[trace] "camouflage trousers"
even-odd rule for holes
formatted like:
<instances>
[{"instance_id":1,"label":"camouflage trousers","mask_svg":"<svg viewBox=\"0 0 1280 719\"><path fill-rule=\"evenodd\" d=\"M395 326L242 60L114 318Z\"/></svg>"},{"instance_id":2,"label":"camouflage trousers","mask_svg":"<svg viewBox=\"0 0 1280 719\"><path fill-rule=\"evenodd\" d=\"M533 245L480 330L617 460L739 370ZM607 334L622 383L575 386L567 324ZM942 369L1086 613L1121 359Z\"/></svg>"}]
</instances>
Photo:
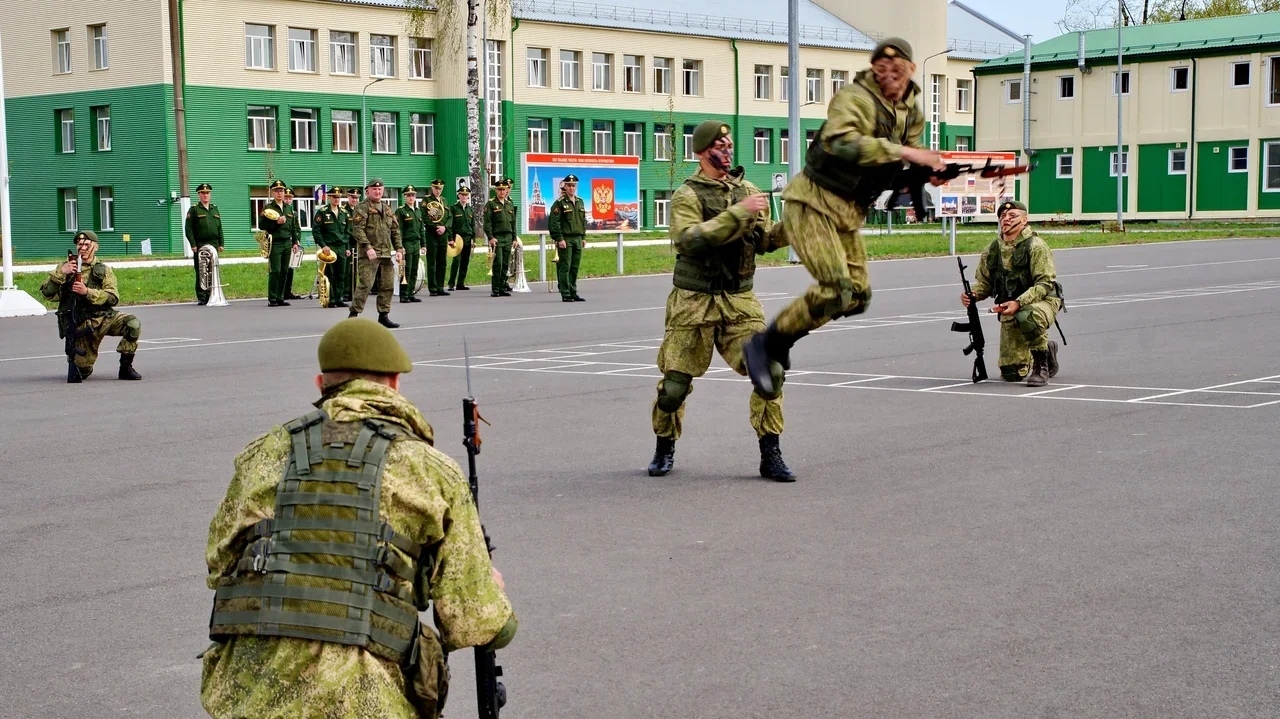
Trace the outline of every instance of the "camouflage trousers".
<instances>
[{"instance_id":1,"label":"camouflage trousers","mask_svg":"<svg viewBox=\"0 0 1280 719\"><path fill-rule=\"evenodd\" d=\"M743 349L753 335L765 329L763 309L753 292L727 293L706 293L674 288L667 299L664 338L657 356L658 369L665 374L656 387L658 395L652 406L652 425L656 436L676 440L681 436L686 397L692 392L692 379L706 374L715 350L736 373L746 376ZM784 427L782 393L770 399L753 390L749 400L750 422L758 437L768 434L781 434ZM669 409L678 402L678 408Z\"/></svg>"},{"instance_id":2,"label":"camouflage trousers","mask_svg":"<svg viewBox=\"0 0 1280 719\"><path fill-rule=\"evenodd\" d=\"M785 233L804 266L816 281L806 292L782 309L775 322L778 330L785 335L799 335L821 327L834 318L862 313L867 309L871 295L865 244L859 230L865 219L850 204L848 212L839 216L821 211L799 199L789 199L783 206L783 221Z\"/></svg>"},{"instance_id":3,"label":"camouflage trousers","mask_svg":"<svg viewBox=\"0 0 1280 719\"><path fill-rule=\"evenodd\" d=\"M1054 296L1021 308L1013 317L1000 317L1001 334L1000 343L999 364L1002 376L1007 381L1017 381L1026 377L1031 367L1031 352L1048 349L1049 333L1062 302Z\"/></svg>"},{"instance_id":4,"label":"camouflage trousers","mask_svg":"<svg viewBox=\"0 0 1280 719\"><path fill-rule=\"evenodd\" d=\"M358 282L350 307L350 312L357 315L362 313L369 294L374 289L376 280L376 305L378 313L390 313L392 298L395 290L396 272L390 257L380 257L370 262L365 255L358 258Z\"/></svg>"},{"instance_id":5,"label":"camouflage trousers","mask_svg":"<svg viewBox=\"0 0 1280 719\"><path fill-rule=\"evenodd\" d=\"M75 340L76 356L74 362L83 377L88 377L96 361L102 341L107 336L121 337L116 349L120 354L134 354L137 350L137 342L140 337L141 323L133 314L117 313L113 315L90 318L79 324L79 332L89 331Z\"/></svg>"}]
</instances>

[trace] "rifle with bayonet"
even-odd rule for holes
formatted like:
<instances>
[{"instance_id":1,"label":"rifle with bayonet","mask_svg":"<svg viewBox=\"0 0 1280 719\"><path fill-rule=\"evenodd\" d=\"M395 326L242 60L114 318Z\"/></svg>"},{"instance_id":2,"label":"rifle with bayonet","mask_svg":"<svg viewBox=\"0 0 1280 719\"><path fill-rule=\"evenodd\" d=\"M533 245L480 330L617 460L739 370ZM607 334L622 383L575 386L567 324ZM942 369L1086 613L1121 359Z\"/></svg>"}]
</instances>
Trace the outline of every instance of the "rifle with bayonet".
<instances>
[{"instance_id":1,"label":"rifle with bayonet","mask_svg":"<svg viewBox=\"0 0 1280 719\"><path fill-rule=\"evenodd\" d=\"M976 351L975 361L971 379L975 383L988 379L984 358L985 340L977 307L977 300L972 292L970 284L964 273L966 268L961 257L957 257L960 272L964 291L969 301L967 312L968 321L964 323L953 321L951 328L952 332L968 332L970 339L969 345L962 350L965 357Z\"/></svg>"},{"instance_id":2,"label":"rifle with bayonet","mask_svg":"<svg viewBox=\"0 0 1280 719\"><path fill-rule=\"evenodd\" d=\"M994 179L1028 173L1035 169L1036 164L1007 166L1003 165L995 165L989 157L984 166L979 166L972 163L948 163L943 170L937 170L923 165L909 164L895 179L893 184L895 191L905 190L909 192L917 221L924 221L926 217L925 197L925 186L930 184L933 180L951 180L966 174L976 174L985 179Z\"/></svg>"}]
</instances>

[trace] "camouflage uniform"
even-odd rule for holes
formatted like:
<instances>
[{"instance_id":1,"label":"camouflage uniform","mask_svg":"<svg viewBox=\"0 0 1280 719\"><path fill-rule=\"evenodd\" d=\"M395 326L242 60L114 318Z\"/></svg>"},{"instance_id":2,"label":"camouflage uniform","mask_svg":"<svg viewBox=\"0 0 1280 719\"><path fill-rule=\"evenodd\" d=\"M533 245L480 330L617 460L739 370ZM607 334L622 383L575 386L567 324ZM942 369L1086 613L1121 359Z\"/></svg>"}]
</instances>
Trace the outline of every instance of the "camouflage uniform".
<instances>
[{"instance_id":1,"label":"camouflage uniform","mask_svg":"<svg viewBox=\"0 0 1280 719\"><path fill-rule=\"evenodd\" d=\"M1048 332L1063 304L1056 279L1056 269L1049 246L1029 227L1024 227L1019 236L1012 241L997 238L983 251L977 265L972 291L977 301L995 296L997 302L1016 300L1021 308L1012 316L999 315L1001 334L999 364L1004 381L1019 381L1028 376L1033 368L1033 353L1046 352L1046 371L1051 378L1057 373L1057 344L1049 340ZM1003 298L992 269L997 257L1004 274L1014 270L1014 255L1019 256L1019 264L1029 268L1029 286L1017 296Z\"/></svg>"},{"instance_id":2,"label":"camouflage uniform","mask_svg":"<svg viewBox=\"0 0 1280 719\"><path fill-rule=\"evenodd\" d=\"M419 671L408 677L401 664L383 658L359 646L281 636L235 635L223 637L203 653L202 704L211 717L362 719L369 717L407 719L428 716L411 688L418 674L425 670L443 684L432 689L442 695L447 688L447 671L440 653L492 643L499 649L515 634L515 618L509 601L492 577L492 567L467 482L454 461L433 447L433 431L421 413L397 391L364 379L354 379L330 389L316 404L334 423L360 423L369 418L387 422L402 433L388 450L382 475L378 517L395 532L433 552L428 597L413 600L421 611L429 597L440 636L421 624ZM278 487L290 458L291 435L279 425L249 444L235 460L232 482L210 526L206 555L209 589L230 583L259 522L273 516ZM414 593L413 584L396 578L389 592ZM402 562L415 561L396 545L387 546ZM321 579L325 586L348 584L340 580Z\"/></svg>"},{"instance_id":3,"label":"camouflage uniform","mask_svg":"<svg viewBox=\"0 0 1280 719\"><path fill-rule=\"evenodd\" d=\"M48 299L63 297L58 313L60 336L73 331L77 336L74 340L75 356L73 362L79 377L73 380L69 369L69 381L75 382L92 374L102 340L109 335L121 337L116 349L121 356L120 379L140 379L132 365L141 331L141 323L135 315L121 313L114 309L119 301L117 282L112 269L102 261L96 261L84 269L83 278L88 293L80 296L63 289L70 277L62 273L61 266L55 268L40 287L41 294ZM74 303L74 312L77 322L76 327L68 327L69 303Z\"/></svg>"},{"instance_id":4,"label":"camouflage uniform","mask_svg":"<svg viewBox=\"0 0 1280 719\"><path fill-rule=\"evenodd\" d=\"M395 252L403 249L395 213L380 201L374 201L366 197L356 208L351 219L351 227L358 264L358 285L350 307L349 317L355 317L362 312L368 296L377 278L377 294L376 303L381 321L386 325L391 307L391 299L395 289L395 271L391 259ZM374 248L377 258L371 262L365 254L369 248Z\"/></svg>"}]
</instances>

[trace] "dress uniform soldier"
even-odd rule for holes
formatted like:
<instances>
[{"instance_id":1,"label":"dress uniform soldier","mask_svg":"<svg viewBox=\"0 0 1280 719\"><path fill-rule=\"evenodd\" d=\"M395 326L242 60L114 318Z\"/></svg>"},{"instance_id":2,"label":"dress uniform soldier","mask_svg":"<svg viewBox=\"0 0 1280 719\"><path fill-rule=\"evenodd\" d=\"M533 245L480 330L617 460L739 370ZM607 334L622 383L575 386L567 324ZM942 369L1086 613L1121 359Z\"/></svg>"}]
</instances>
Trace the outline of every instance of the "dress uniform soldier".
<instances>
[{"instance_id":1,"label":"dress uniform soldier","mask_svg":"<svg viewBox=\"0 0 1280 719\"><path fill-rule=\"evenodd\" d=\"M201 289L199 277L199 264L198 251L201 246L212 245L220 255L224 249L224 235L218 207L211 203L212 185L202 182L197 188L198 202L188 210L185 223L185 237L196 254L193 258L196 270L195 292L199 306L208 305L212 288Z\"/></svg>"},{"instance_id":2,"label":"dress uniform soldier","mask_svg":"<svg viewBox=\"0 0 1280 719\"><path fill-rule=\"evenodd\" d=\"M120 356L119 380L141 380L141 375L132 367L141 331L141 323L133 314L121 314L114 308L119 302L117 282L111 267L96 259L98 239L94 232L86 230L75 235L80 269L77 277L77 261L72 259L56 267L40 287L41 294L48 299L60 298L57 316L60 334L72 348L68 352L68 383L79 383L92 373L101 342L107 336L122 337L116 348Z\"/></svg>"},{"instance_id":3,"label":"dress uniform soldier","mask_svg":"<svg viewBox=\"0 0 1280 719\"><path fill-rule=\"evenodd\" d=\"M549 221L549 233L558 251L557 274L558 286L563 302L585 301L578 293L576 284L584 243L586 223L584 202L576 195L578 180L576 175L570 174L563 180L561 196L551 206Z\"/></svg>"},{"instance_id":4,"label":"dress uniform soldier","mask_svg":"<svg viewBox=\"0 0 1280 719\"><path fill-rule=\"evenodd\" d=\"M290 264L286 264L287 279L285 283L286 291L285 299L294 300L304 298L294 292L294 285L295 269ZM298 238L299 245L302 239L302 232L299 221L296 214L296 207L293 194L291 189L286 188L284 201L295 208L295 212L292 221L294 225L294 236Z\"/></svg>"},{"instance_id":5,"label":"dress uniform soldier","mask_svg":"<svg viewBox=\"0 0 1280 719\"><path fill-rule=\"evenodd\" d=\"M516 233L517 222L515 205L509 198L512 182L510 178L505 178L495 183L495 198L488 201L484 209L484 230L488 240L489 251L495 254L492 266L491 297L510 296L508 277L512 248Z\"/></svg>"},{"instance_id":6,"label":"dress uniform soldier","mask_svg":"<svg viewBox=\"0 0 1280 719\"><path fill-rule=\"evenodd\" d=\"M328 204L322 207L315 212L312 222L313 234L317 247L321 250L328 248L338 257L335 261L325 266L324 273L329 282L330 294L328 307L346 307L343 297L343 289L346 284L346 268L349 261L349 249L347 241L348 227L347 215L340 206L341 189L335 186L329 188L326 194Z\"/></svg>"},{"instance_id":7,"label":"dress uniform soldier","mask_svg":"<svg viewBox=\"0 0 1280 719\"><path fill-rule=\"evenodd\" d=\"M401 190L405 201L395 212L404 249L404 261L400 268L402 275L399 290L401 303L422 302L414 296L419 270L419 253L424 237L424 230L421 211L418 207L416 188L412 185L408 185Z\"/></svg>"},{"instance_id":8,"label":"dress uniform soldier","mask_svg":"<svg viewBox=\"0 0 1280 719\"><path fill-rule=\"evenodd\" d=\"M999 314L1001 333L999 364L1003 380L1013 382L1026 378L1028 386L1042 387L1058 373L1057 343L1048 339L1048 332L1063 305L1061 288L1056 279L1055 265L1050 248L1028 225L1026 204L1018 201L1004 201L997 213L1001 234L983 252L978 262L972 292L977 302L992 296L997 304L991 310ZM970 301L967 294L961 292L961 304L967 308Z\"/></svg>"},{"instance_id":9,"label":"dress uniform soldier","mask_svg":"<svg viewBox=\"0 0 1280 719\"><path fill-rule=\"evenodd\" d=\"M450 228L449 233L451 238L448 244L452 247L456 243L461 243L461 247L456 249L457 254L451 260L447 286L456 291L465 291L471 289L465 284L475 236L474 214L470 204L471 190L464 185L457 190L457 201L450 209L449 224Z\"/></svg>"},{"instance_id":10,"label":"dress uniform soldier","mask_svg":"<svg viewBox=\"0 0 1280 719\"><path fill-rule=\"evenodd\" d=\"M269 258L268 293L268 306L289 306L286 295L290 294L288 282L288 265L293 246L299 245L300 238L293 204L285 200L286 185L278 179L271 183L270 188L273 197L272 201L266 204L260 215L260 227L272 236Z\"/></svg>"},{"instance_id":11,"label":"dress uniform soldier","mask_svg":"<svg viewBox=\"0 0 1280 719\"><path fill-rule=\"evenodd\" d=\"M369 179L365 192L365 199L356 208L352 218L352 233L355 238L355 250L358 256L359 281L350 309L349 316L354 318L362 312L366 301L376 279L378 322L389 329L400 326L389 319L391 300L395 290L392 257L402 265L404 260L403 247L399 232L399 225L394 212L383 203L384 185L380 179Z\"/></svg>"},{"instance_id":12,"label":"dress uniform soldier","mask_svg":"<svg viewBox=\"0 0 1280 719\"><path fill-rule=\"evenodd\" d=\"M432 296L446 296L450 294L445 288L447 256L447 248L452 236L449 232L450 224L448 209L442 196L444 183L441 179L436 179L431 182L428 194L421 206L424 228L426 259L427 285Z\"/></svg>"},{"instance_id":13,"label":"dress uniform soldier","mask_svg":"<svg viewBox=\"0 0 1280 719\"><path fill-rule=\"evenodd\" d=\"M358 280L358 273L357 268L358 256L355 245L355 240L352 230L351 222L355 209L360 204L360 194L358 189L352 187L347 189L347 202L343 209L346 214L347 222L347 245L350 251L350 255L347 260L348 264L347 268L348 272L344 299L348 302L352 301Z\"/></svg>"}]
</instances>

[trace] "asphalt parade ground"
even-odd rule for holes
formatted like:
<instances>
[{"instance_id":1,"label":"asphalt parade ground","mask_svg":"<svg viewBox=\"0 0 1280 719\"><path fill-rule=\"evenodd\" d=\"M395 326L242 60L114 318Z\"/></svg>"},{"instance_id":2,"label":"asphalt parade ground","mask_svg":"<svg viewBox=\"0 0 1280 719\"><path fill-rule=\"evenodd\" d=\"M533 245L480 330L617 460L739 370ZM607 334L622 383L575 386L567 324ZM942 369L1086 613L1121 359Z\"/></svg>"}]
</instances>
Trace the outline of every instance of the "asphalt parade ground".
<instances>
[{"instance_id":1,"label":"asphalt parade ground","mask_svg":"<svg viewBox=\"0 0 1280 719\"><path fill-rule=\"evenodd\" d=\"M649 419L669 276L582 281L585 303L567 304L535 282L531 293L495 300L483 287L392 309L398 336L417 364L402 386L435 427L437 445L465 465L461 436L465 338L482 415L481 510L521 623L516 641L499 655L511 699L502 716L600 719L624 717L1274 717L1280 714L1280 489L1280 240L1227 240L1057 251L1054 258L1067 295L1060 374L1046 388L968 380L972 364L950 322L963 317L955 258L872 262L872 308L801 340L785 388L783 451L799 482L781 485L759 478L757 442L747 420L749 383L717 361L694 386L672 474L656 479L645 473L654 445ZM278 309L256 299L214 309L185 305L132 308L144 325L136 383L118 382L114 338L105 341L95 376L69 386L53 316L0 320L0 717L200 717L199 674L211 603L203 560L208 524L230 478L233 457L255 436L311 408L318 338L347 313L305 300ZM810 283L802 267L761 270L755 285L769 317ZM456 655L446 717L475 716L470 650ZM997 378L997 321L987 314L988 372Z\"/></svg>"}]
</instances>

